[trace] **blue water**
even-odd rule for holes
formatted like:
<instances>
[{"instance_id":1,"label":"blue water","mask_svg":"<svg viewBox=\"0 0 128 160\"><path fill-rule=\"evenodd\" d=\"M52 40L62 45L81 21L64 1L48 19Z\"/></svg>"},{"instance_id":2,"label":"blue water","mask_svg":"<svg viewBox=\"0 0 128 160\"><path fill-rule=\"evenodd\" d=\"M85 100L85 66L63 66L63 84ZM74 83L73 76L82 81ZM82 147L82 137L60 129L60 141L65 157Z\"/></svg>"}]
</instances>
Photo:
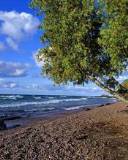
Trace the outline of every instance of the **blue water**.
<instances>
[{"instance_id":1,"label":"blue water","mask_svg":"<svg viewBox=\"0 0 128 160\"><path fill-rule=\"evenodd\" d=\"M116 102L117 101L113 98L103 97L95 97L71 96L61 96L35 95L0 95L0 117L7 116L14 116L27 117L42 116L48 114L46 115L53 113L57 113L66 111L77 110L82 108L91 107L97 106L103 104Z\"/></svg>"}]
</instances>

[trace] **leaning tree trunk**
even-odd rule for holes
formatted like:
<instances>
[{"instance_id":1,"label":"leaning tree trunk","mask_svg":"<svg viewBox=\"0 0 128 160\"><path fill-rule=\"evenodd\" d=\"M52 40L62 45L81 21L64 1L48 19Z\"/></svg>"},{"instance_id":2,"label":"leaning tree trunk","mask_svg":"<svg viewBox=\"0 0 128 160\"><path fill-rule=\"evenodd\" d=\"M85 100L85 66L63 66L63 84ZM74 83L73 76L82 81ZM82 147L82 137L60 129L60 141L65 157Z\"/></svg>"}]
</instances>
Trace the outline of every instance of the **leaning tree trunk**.
<instances>
[{"instance_id":1,"label":"leaning tree trunk","mask_svg":"<svg viewBox=\"0 0 128 160\"><path fill-rule=\"evenodd\" d=\"M109 85L106 85L96 78L94 77L89 77L91 81L92 81L101 88L111 94L116 98L123 102L128 103L128 99L126 98L125 94L121 93L120 92L118 89L117 91L110 88ZM121 88L123 91L124 89L124 87L120 84L118 83L121 91ZM125 88L125 92L126 94L126 90ZM128 89L127 92L128 94Z\"/></svg>"}]
</instances>

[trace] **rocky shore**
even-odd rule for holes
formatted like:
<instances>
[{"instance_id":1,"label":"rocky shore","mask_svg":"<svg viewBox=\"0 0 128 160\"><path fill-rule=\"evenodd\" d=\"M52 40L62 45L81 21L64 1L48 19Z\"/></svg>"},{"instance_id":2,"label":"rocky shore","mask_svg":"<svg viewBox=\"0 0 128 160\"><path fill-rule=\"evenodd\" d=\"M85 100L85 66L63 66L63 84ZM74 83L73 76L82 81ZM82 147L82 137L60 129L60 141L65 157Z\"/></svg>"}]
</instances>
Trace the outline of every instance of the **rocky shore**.
<instances>
[{"instance_id":1,"label":"rocky shore","mask_svg":"<svg viewBox=\"0 0 128 160\"><path fill-rule=\"evenodd\" d=\"M45 120L39 120L32 123L26 127L21 127L14 129L3 131L0 132L0 160L127 160L128 158L128 104L118 103L117 104L107 105L102 107L98 107L89 111L83 110L75 113L71 113Z\"/></svg>"},{"instance_id":2,"label":"rocky shore","mask_svg":"<svg viewBox=\"0 0 128 160\"><path fill-rule=\"evenodd\" d=\"M0 119L0 131L3 130L7 129L6 125L3 119Z\"/></svg>"},{"instance_id":3,"label":"rocky shore","mask_svg":"<svg viewBox=\"0 0 128 160\"><path fill-rule=\"evenodd\" d=\"M22 118L19 116L6 116L8 117L5 116L1 117L0 118L0 131L6 130L11 128L15 128L21 125L17 124L13 124L12 122L10 127L8 127L8 123L6 122L10 121L9 122L13 121L17 120L16 121Z\"/></svg>"}]
</instances>

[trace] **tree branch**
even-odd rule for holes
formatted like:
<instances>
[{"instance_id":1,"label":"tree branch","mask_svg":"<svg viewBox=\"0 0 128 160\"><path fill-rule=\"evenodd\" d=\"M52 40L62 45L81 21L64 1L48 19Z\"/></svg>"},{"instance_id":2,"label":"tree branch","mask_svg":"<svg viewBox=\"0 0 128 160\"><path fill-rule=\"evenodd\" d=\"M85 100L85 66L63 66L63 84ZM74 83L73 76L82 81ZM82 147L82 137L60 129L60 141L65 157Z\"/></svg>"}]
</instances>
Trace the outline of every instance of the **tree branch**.
<instances>
[{"instance_id":1,"label":"tree branch","mask_svg":"<svg viewBox=\"0 0 128 160\"><path fill-rule=\"evenodd\" d=\"M99 80L95 77L93 76L89 76L89 79L95 83L97 85L106 91L111 94L116 98L117 98L122 101L126 103L128 103L128 100L123 96L125 95L121 94L117 91L115 91L109 88L110 87L106 85ZM122 85L119 86L124 87ZM118 81L117 80L117 82L118 82Z\"/></svg>"}]
</instances>

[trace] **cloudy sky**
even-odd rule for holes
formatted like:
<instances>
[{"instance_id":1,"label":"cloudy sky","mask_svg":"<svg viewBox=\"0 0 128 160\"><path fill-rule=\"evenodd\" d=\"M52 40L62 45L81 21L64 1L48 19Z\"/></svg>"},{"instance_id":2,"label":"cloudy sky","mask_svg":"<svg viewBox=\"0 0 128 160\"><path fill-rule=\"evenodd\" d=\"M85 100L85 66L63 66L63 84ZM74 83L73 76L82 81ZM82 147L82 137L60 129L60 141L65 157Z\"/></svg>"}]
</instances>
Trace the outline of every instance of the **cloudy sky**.
<instances>
[{"instance_id":1,"label":"cloudy sky","mask_svg":"<svg viewBox=\"0 0 128 160\"><path fill-rule=\"evenodd\" d=\"M40 23L40 19L32 9L28 7L29 5L29 0L1 0L0 3L0 93L4 93L25 94L42 94L49 95L47 94L76 95L100 95L105 93L105 92L92 83L87 84L84 86L74 86L71 84L67 86L57 86L50 80L40 75L40 71L41 71L40 67L35 60L35 55L38 49L43 47L43 44L40 43L40 38L41 32L37 29ZM120 80L123 80L127 75L127 74L120 76Z\"/></svg>"}]
</instances>

